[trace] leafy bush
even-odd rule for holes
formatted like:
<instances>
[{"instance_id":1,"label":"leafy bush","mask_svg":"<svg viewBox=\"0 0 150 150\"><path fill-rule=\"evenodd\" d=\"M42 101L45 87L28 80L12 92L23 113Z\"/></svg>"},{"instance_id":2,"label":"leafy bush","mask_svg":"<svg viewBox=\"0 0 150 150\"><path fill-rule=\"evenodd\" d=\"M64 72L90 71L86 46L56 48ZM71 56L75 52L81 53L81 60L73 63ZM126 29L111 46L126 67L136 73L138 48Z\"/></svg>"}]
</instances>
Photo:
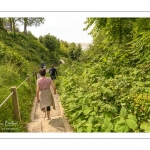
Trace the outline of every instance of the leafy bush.
<instances>
[{"instance_id":1,"label":"leafy bush","mask_svg":"<svg viewBox=\"0 0 150 150\"><path fill-rule=\"evenodd\" d=\"M65 116L69 119L70 123L76 132L138 132L149 131L149 127L147 130L149 115L150 115L149 108L150 103L149 100L149 91L147 87L149 86L149 82L139 82L140 74L140 70L135 68L127 68L121 71L123 74L117 74L112 77L106 74L108 66L101 62L91 63L90 62L85 64L83 63L75 63L68 67L64 66L60 66L59 68L61 75L58 79L59 84L56 85L60 86L58 90L61 96L61 100L65 110Z\"/></svg>"}]
</instances>

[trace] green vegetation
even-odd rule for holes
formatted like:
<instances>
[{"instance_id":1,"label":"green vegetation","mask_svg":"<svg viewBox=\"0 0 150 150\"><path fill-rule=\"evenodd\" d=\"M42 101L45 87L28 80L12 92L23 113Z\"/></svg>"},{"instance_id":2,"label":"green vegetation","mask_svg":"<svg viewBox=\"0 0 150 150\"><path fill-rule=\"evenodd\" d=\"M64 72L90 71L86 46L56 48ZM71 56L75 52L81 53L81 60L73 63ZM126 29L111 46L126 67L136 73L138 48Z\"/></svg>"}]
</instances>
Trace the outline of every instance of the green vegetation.
<instances>
[{"instance_id":1,"label":"green vegetation","mask_svg":"<svg viewBox=\"0 0 150 150\"><path fill-rule=\"evenodd\" d=\"M25 80L28 74L32 73L34 68L39 69L42 59L48 65L53 63L57 65L59 64L59 59L63 59L66 63L59 66L58 69L59 76L55 82L66 115L75 132L150 132L150 122L149 118L150 114L150 92L149 88L150 84L150 53L150 30L150 18L88 18L85 22L85 30L88 30L92 25L93 27L89 34L93 37L93 41L87 50L82 51L81 46L58 39L55 36L48 34L38 39L33 36L31 32L25 34L18 32L15 33L15 37L13 32L7 33L2 26L2 19L0 19L0 68L1 72L0 77L0 104L10 93L10 88L13 86L17 86ZM31 87L26 82L17 90L21 114L22 122L17 124L17 130L7 132L26 132L26 125L30 119L30 114L35 93L35 80L31 74ZM15 121L13 116L12 103L11 99L0 108L0 123Z\"/></svg>"},{"instance_id":2,"label":"green vegetation","mask_svg":"<svg viewBox=\"0 0 150 150\"><path fill-rule=\"evenodd\" d=\"M57 64L57 66L60 58L59 57L60 44L59 39L58 40L55 36L48 34L44 36L45 37L41 36L39 38L39 40L42 45L43 43L43 47L44 46L49 50L51 57L50 61L54 64Z\"/></svg>"},{"instance_id":3,"label":"green vegetation","mask_svg":"<svg viewBox=\"0 0 150 150\"><path fill-rule=\"evenodd\" d=\"M33 36L31 32L28 32L27 36L24 33L16 32L16 36L15 39L12 32L8 32L1 28L0 33L0 72L1 70L0 77L0 104L6 99L11 92L10 91L11 87L14 86L18 87L27 77L28 74L30 74L31 85L29 86L27 82L26 82L20 86L17 90L21 119L22 119L21 123L17 122L14 117L13 107L12 103L12 99L11 96L5 104L0 108L0 131L3 132L25 132L27 128L26 127L27 124L30 120L30 115L33 102L35 95L35 79L32 74L34 70L34 69L39 70L41 61L44 60L48 68L52 62L50 62L50 57L49 52L38 40L38 39ZM9 125L12 121L16 123L18 124L10 127Z\"/></svg>"},{"instance_id":4,"label":"green vegetation","mask_svg":"<svg viewBox=\"0 0 150 150\"><path fill-rule=\"evenodd\" d=\"M10 95L11 91L11 87L15 86L16 87L20 86L17 89L18 100L21 118L21 122L18 122L14 117L14 113L12 101L12 96L0 108L0 132L27 132L27 123L30 122L30 116L34 98L35 96L36 83L35 78L33 75L33 71L38 71L41 66L42 59L48 68L53 64L58 66L60 62L60 58L64 57L69 58L68 53L69 48L70 44L61 40L61 41L54 36L48 33L46 36L38 38L34 37L30 31L27 32L27 26L38 26L44 22L44 18L0 18L0 72L1 70L0 79L0 104ZM24 32L20 33L16 22L21 22L24 26ZM28 75L30 75L30 86L27 81L23 82L26 80ZM5 24L9 25L11 27L6 30ZM78 49L80 48L80 45L77 45ZM21 86L18 85L22 84Z\"/></svg>"},{"instance_id":5,"label":"green vegetation","mask_svg":"<svg viewBox=\"0 0 150 150\"><path fill-rule=\"evenodd\" d=\"M64 107L66 116L76 132L150 132L150 122L149 118L150 114L150 92L149 88L150 84L150 71L149 67L150 57L149 59L150 48L149 44L150 38L149 30L150 26L150 18L87 18L85 31L93 24L93 28L90 33L93 38L93 42L87 50L83 52L78 62L76 61L66 63L66 64L59 67L59 71L61 75L55 84L59 87L59 92L61 96L61 100Z\"/></svg>"}]
</instances>

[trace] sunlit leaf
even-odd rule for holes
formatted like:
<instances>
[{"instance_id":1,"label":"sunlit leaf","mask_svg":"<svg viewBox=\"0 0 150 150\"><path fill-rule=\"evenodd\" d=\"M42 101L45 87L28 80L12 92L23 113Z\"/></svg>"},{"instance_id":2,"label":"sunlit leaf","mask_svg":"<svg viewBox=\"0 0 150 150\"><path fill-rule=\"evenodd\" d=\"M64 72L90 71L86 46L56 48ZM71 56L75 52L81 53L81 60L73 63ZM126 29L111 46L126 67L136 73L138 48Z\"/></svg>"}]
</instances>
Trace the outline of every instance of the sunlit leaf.
<instances>
[{"instance_id":1,"label":"sunlit leaf","mask_svg":"<svg viewBox=\"0 0 150 150\"><path fill-rule=\"evenodd\" d=\"M145 122L141 124L140 128L144 130L146 132L150 132L150 123L147 123Z\"/></svg>"},{"instance_id":2,"label":"sunlit leaf","mask_svg":"<svg viewBox=\"0 0 150 150\"><path fill-rule=\"evenodd\" d=\"M109 132L113 129L113 125L110 120L110 118L106 118L108 117L104 118L104 121L102 125L101 124L101 128L102 132Z\"/></svg>"},{"instance_id":3,"label":"sunlit leaf","mask_svg":"<svg viewBox=\"0 0 150 150\"><path fill-rule=\"evenodd\" d=\"M121 118L122 117L126 117L127 115L127 110L123 107L122 106L120 113Z\"/></svg>"},{"instance_id":4,"label":"sunlit leaf","mask_svg":"<svg viewBox=\"0 0 150 150\"><path fill-rule=\"evenodd\" d=\"M129 130L129 129L128 125L127 125L125 120L123 119L122 119L118 121L117 122L115 125L115 131L118 132L128 132Z\"/></svg>"},{"instance_id":5,"label":"sunlit leaf","mask_svg":"<svg viewBox=\"0 0 150 150\"><path fill-rule=\"evenodd\" d=\"M84 115L86 115L90 113L93 109L91 108L87 108L87 109L83 111Z\"/></svg>"},{"instance_id":6,"label":"sunlit leaf","mask_svg":"<svg viewBox=\"0 0 150 150\"><path fill-rule=\"evenodd\" d=\"M134 120L130 119L126 119L126 122L129 127L130 128L134 130L137 129L138 125L137 124Z\"/></svg>"}]
</instances>

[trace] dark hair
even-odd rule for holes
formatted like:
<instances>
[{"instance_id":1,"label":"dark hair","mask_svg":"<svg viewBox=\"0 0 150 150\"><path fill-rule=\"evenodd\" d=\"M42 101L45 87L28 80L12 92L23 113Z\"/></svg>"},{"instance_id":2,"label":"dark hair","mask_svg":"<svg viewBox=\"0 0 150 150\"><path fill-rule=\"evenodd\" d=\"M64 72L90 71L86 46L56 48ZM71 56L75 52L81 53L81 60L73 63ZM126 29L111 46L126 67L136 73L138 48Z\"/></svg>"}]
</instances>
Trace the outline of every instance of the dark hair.
<instances>
[{"instance_id":1,"label":"dark hair","mask_svg":"<svg viewBox=\"0 0 150 150\"><path fill-rule=\"evenodd\" d=\"M45 76L46 74L46 69L41 68L39 71L39 73L41 76Z\"/></svg>"}]
</instances>

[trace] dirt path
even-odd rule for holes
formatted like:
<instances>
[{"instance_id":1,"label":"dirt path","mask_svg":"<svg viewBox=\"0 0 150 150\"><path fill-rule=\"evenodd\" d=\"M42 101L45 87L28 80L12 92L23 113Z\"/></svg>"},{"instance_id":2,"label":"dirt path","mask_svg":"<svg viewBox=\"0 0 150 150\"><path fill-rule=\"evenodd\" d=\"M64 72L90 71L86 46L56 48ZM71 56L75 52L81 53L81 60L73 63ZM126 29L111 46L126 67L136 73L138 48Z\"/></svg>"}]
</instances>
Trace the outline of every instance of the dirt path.
<instances>
[{"instance_id":1,"label":"dirt path","mask_svg":"<svg viewBox=\"0 0 150 150\"><path fill-rule=\"evenodd\" d=\"M54 96L55 105L56 109L55 111L51 106L50 117L52 118L49 120L46 119L48 118L44 118L45 114L40 110L40 106L39 103L36 102L36 97L35 97L31 115L31 121L32 122L28 123L28 132L60 132L73 132L73 130L71 126L69 124L63 113L63 108L59 99L59 95L57 94L52 96Z\"/></svg>"}]
</instances>

